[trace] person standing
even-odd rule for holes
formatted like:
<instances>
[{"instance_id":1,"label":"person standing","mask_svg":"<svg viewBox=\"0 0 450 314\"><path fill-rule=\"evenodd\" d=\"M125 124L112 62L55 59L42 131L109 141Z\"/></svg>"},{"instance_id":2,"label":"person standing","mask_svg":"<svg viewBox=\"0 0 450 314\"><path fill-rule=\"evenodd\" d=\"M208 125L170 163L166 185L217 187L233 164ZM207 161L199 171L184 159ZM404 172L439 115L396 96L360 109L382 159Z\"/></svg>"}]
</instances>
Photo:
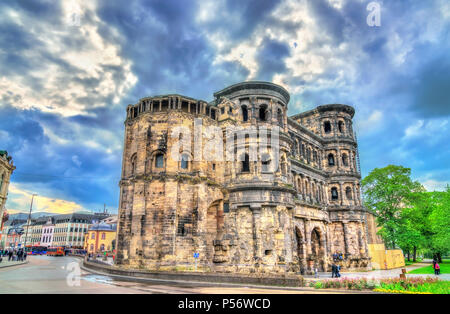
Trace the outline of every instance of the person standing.
<instances>
[{"instance_id":1,"label":"person standing","mask_svg":"<svg viewBox=\"0 0 450 314\"><path fill-rule=\"evenodd\" d=\"M332 278L338 277L336 275L336 265L334 262L331 267L332 269Z\"/></svg>"},{"instance_id":2,"label":"person standing","mask_svg":"<svg viewBox=\"0 0 450 314\"><path fill-rule=\"evenodd\" d=\"M435 274L435 275L439 275L440 273L440 267L438 263L436 262L434 266Z\"/></svg>"}]
</instances>

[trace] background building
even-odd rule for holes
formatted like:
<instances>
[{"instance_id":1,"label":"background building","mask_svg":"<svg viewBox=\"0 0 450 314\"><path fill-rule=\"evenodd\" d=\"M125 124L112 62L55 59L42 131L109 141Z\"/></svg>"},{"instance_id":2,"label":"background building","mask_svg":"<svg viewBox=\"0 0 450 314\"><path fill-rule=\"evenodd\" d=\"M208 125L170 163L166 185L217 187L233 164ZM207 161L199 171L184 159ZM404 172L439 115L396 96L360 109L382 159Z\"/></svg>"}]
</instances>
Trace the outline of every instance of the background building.
<instances>
[{"instance_id":1,"label":"background building","mask_svg":"<svg viewBox=\"0 0 450 314\"><path fill-rule=\"evenodd\" d=\"M8 189L10 181L10 178L13 172L16 168L13 164L12 157L8 155L7 151L0 151L0 225L3 221L3 215L6 202L8 193ZM0 235L0 239L1 239L3 231Z\"/></svg>"},{"instance_id":2,"label":"background building","mask_svg":"<svg viewBox=\"0 0 450 314\"><path fill-rule=\"evenodd\" d=\"M85 240L84 249L89 253L111 252L116 249L116 240L117 220L117 216L112 216L109 218L105 219L98 223L94 224L90 226L88 232L85 236Z\"/></svg>"},{"instance_id":3,"label":"background building","mask_svg":"<svg viewBox=\"0 0 450 314\"><path fill-rule=\"evenodd\" d=\"M191 266L195 263L193 255L199 253L198 264L206 270L230 272L311 272L315 265L322 270L329 269L333 253L342 253L345 257L342 265L347 269L369 269L367 212L362 205L360 189L360 177L357 143L352 127L353 107L336 104L319 106L312 110L291 117L287 116L290 95L283 87L267 82L243 82L226 88L214 94L214 100L210 103L179 95L167 95L143 98L136 104L127 106L120 196L117 263L148 268L172 269ZM195 124L200 117L203 127L217 127L219 136L224 135L222 159L214 161L193 159L196 149L204 150L207 141L194 144ZM227 134L227 127L240 127L257 130L267 129L271 136L247 134L243 140L238 140L236 134ZM260 143L263 137L268 139L268 145L258 147L257 154L253 155L249 148ZM181 153L183 158L175 161L170 155L175 146ZM175 127L189 131L174 137ZM233 161L227 161L227 153L234 155ZM274 130L279 130L279 136L275 136Z\"/></svg>"}]
</instances>

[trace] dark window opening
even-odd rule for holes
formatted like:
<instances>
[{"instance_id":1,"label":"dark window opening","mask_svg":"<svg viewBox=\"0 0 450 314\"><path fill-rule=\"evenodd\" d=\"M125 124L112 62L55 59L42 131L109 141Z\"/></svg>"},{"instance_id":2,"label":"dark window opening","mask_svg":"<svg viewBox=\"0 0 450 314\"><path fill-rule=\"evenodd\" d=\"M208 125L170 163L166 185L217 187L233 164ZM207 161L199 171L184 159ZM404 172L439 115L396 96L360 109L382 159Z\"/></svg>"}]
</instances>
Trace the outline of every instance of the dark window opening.
<instances>
[{"instance_id":1,"label":"dark window opening","mask_svg":"<svg viewBox=\"0 0 450 314\"><path fill-rule=\"evenodd\" d=\"M266 121L267 119L267 107L266 105L262 105L261 107L260 105L259 112L259 119L262 121Z\"/></svg>"},{"instance_id":2,"label":"dark window opening","mask_svg":"<svg viewBox=\"0 0 450 314\"><path fill-rule=\"evenodd\" d=\"M224 202L223 205L223 212L225 213L229 213L229 204L228 202Z\"/></svg>"},{"instance_id":3,"label":"dark window opening","mask_svg":"<svg viewBox=\"0 0 450 314\"><path fill-rule=\"evenodd\" d=\"M162 154L157 154L155 158L155 167L158 168L163 168L164 166L164 155Z\"/></svg>"},{"instance_id":4,"label":"dark window opening","mask_svg":"<svg viewBox=\"0 0 450 314\"><path fill-rule=\"evenodd\" d=\"M324 129L325 133L330 133L331 131L331 123L329 121L325 121L324 124Z\"/></svg>"},{"instance_id":5,"label":"dark window opening","mask_svg":"<svg viewBox=\"0 0 450 314\"><path fill-rule=\"evenodd\" d=\"M244 155L244 160L242 162L242 172L250 172L249 161L249 155L247 154Z\"/></svg>"},{"instance_id":6,"label":"dark window opening","mask_svg":"<svg viewBox=\"0 0 450 314\"><path fill-rule=\"evenodd\" d=\"M249 121L248 120L248 110L246 106L243 106L241 107L242 111L243 122Z\"/></svg>"},{"instance_id":7,"label":"dark window opening","mask_svg":"<svg viewBox=\"0 0 450 314\"><path fill-rule=\"evenodd\" d=\"M333 187L331 190L331 196L332 200L338 200L338 192L336 187Z\"/></svg>"},{"instance_id":8,"label":"dark window opening","mask_svg":"<svg viewBox=\"0 0 450 314\"><path fill-rule=\"evenodd\" d=\"M352 200L352 192L350 187L347 187L346 190L346 197L348 200Z\"/></svg>"},{"instance_id":9,"label":"dark window opening","mask_svg":"<svg viewBox=\"0 0 450 314\"><path fill-rule=\"evenodd\" d=\"M284 126L283 119L283 115L281 109L278 109L277 112L277 118L279 126L283 127Z\"/></svg>"},{"instance_id":10,"label":"dark window opening","mask_svg":"<svg viewBox=\"0 0 450 314\"><path fill-rule=\"evenodd\" d=\"M334 156L333 154L329 154L328 157L328 162L329 166L334 166L335 164Z\"/></svg>"},{"instance_id":11,"label":"dark window opening","mask_svg":"<svg viewBox=\"0 0 450 314\"><path fill-rule=\"evenodd\" d=\"M348 166L348 158L346 154L343 154L342 157L342 161L344 166Z\"/></svg>"},{"instance_id":12,"label":"dark window opening","mask_svg":"<svg viewBox=\"0 0 450 314\"><path fill-rule=\"evenodd\" d=\"M338 129L340 133L343 133L344 125L345 124L341 121L339 121L338 124Z\"/></svg>"}]
</instances>

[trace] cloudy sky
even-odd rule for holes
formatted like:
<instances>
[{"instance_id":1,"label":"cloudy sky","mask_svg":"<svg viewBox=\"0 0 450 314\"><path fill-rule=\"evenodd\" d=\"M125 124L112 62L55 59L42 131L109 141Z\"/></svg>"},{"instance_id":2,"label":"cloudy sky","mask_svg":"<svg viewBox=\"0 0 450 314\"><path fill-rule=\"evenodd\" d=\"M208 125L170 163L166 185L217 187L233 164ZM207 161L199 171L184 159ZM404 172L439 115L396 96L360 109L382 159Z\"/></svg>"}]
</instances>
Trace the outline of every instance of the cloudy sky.
<instances>
[{"instance_id":1,"label":"cloudy sky","mask_svg":"<svg viewBox=\"0 0 450 314\"><path fill-rule=\"evenodd\" d=\"M369 0L199 0L169 0L141 1L135 0L93 1L15 0L0 2L0 149L6 149L13 157L17 169L12 178L7 206L10 211L25 211L29 207L30 193L39 193L35 211L65 212L102 209L104 202L110 210L117 210L125 107L145 96L168 93L178 93L210 101L213 93L231 84L246 80L267 80L283 85L291 92L290 115L327 103L344 103L356 107L355 126L360 146L361 167L364 176L374 168L394 164L410 167L414 177L430 190L441 189L450 182L450 4L449 0L409 1L378 1L381 7L381 26L371 28L367 22Z\"/></svg>"}]
</instances>

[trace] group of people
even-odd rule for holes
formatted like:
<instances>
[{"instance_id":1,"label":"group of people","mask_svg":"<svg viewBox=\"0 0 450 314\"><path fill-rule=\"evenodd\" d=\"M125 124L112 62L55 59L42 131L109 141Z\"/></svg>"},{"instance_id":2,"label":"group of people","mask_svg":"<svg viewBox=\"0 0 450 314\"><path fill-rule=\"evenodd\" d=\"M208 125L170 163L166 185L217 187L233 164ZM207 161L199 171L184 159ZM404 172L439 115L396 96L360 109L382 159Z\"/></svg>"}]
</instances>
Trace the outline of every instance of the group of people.
<instances>
[{"instance_id":1,"label":"group of people","mask_svg":"<svg viewBox=\"0 0 450 314\"><path fill-rule=\"evenodd\" d=\"M341 266L333 262L332 267L331 265L332 271L332 278L340 278L341 276L340 272L341 268Z\"/></svg>"},{"instance_id":2,"label":"group of people","mask_svg":"<svg viewBox=\"0 0 450 314\"><path fill-rule=\"evenodd\" d=\"M10 248L10 249L1 250L0 253L0 262L4 259L2 258L8 256L8 261L25 261L27 257L27 253L25 252L23 248L18 249L14 249Z\"/></svg>"},{"instance_id":3,"label":"group of people","mask_svg":"<svg viewBox=\"0 0 450 314\"><path fill-rule=\"evenodd\" d=\"M341 261L344 259L343 253L337 252L336 252L332 255L333 259L334 262Z\"/></svg>"}]
</instances>

